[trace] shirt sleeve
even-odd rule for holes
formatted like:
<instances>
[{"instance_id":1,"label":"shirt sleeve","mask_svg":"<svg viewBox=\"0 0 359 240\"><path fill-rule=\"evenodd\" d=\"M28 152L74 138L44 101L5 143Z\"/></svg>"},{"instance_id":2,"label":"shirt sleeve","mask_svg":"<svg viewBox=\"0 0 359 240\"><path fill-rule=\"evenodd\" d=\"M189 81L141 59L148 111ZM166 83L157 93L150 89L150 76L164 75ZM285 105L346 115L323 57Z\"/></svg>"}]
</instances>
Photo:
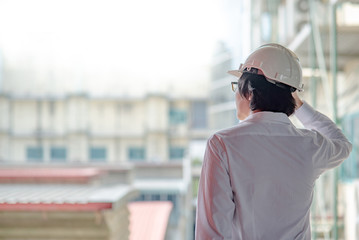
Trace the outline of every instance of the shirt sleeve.
<instances>
[{"instance_id":1,"label":"shirt sleeve","mask_svg":"<svg viewBox=\"0 0 359 240\"><path fill-rule=\"evenodd\" d=\"M197 240L208 239L231 239L232 235L232 224L235 207L228 169L227 156L223 144L218 137L215 135L208 140L203 163L199 184L197 205L196 228L195 234Z\"/></svg>"},{"instance_id":2,"label":"shirt sleeve","mask_svg":"<svg viewBox=\"0 0 359 240\"><path fill-rule=\"evenodd\" d=\"M313 159L314 166L319 169L318 175L319 175L326 170L336 167L344 161L344 159L348 157L350 153L352 148L351 144L342 132L336 125L333 121L332 121L326 116L315 110L308 104L305 101L300 108L296 110L295 114L297 118L301 121L305 128L312 130L314 134L313 144L317 147L317 152Z\"/></svg>"}]
</instances>

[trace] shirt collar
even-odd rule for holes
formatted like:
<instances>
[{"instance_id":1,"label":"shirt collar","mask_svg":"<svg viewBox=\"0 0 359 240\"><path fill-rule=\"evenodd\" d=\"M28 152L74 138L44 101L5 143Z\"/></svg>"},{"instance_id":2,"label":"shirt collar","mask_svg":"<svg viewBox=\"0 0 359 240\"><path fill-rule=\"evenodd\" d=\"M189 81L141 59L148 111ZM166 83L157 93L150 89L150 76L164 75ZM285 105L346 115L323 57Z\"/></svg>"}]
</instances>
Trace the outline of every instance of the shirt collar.
<instances>
[{"instance_id":1,"label":"shirt collar","mask_svg":"<svg viewBox=\"0 0 359 240\"><path fill-rule=\"evenodd\" d=\"M287 124L291 124L291 122L286 114L279 112L274 112L264 111L260 111L262 112L258 112L250 114L247 118L242 121L244 122L248 122L246 121L255 122L274 122Z\"/></svg>"}]
</instances>

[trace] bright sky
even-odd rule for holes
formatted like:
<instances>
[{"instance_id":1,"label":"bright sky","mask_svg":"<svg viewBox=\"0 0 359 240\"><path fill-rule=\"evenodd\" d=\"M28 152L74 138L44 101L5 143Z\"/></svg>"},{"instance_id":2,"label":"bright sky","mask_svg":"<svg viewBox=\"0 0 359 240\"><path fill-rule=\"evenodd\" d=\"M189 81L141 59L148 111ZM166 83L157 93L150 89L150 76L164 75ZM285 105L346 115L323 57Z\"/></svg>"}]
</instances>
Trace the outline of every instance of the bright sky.
<instances>
[{"instance_id":1,"label":"bright sky","mask_svg":"<svg viewBox=\"0 0 359 240\"><path fill-rule=\"evenodd\" d=\"M222 15L224 10L220 0L84 0L0 0L0 44L7 66L18 67L24 65L28 68L37 69L34 78L41 87L52 86L59 87L65 84L68 89L85 87L106 90L132 84L128 82L137 82L151 89L161 88L171 82L180 81L188 85L198 80L199 85L208 80L205 70L209 63L214 44L226 30ZM51 74L38 72L39 69L51 70Z\"/></svg>"}]
</instances>

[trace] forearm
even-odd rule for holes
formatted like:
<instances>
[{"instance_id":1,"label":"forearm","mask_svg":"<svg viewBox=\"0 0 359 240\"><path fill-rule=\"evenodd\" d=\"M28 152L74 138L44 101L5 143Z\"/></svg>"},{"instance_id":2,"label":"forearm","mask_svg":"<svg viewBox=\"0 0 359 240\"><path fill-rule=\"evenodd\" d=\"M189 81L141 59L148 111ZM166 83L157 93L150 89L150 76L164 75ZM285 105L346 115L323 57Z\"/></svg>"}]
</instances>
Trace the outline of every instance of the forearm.
<instances>
[{"instance_id":1,"label":"forearm","mask_svg":"<svg viewBox=\"0 0 359 240\"><path fill-rule=\"evenodd\" d=\"M315 139L313 143L319 147L318 150L317 157L313 161L315 165L320 169L318 176L326 169L330 169L339 165L344 159L348 157L350 153L352 148L351 144L342 132L333 121L323 114L322 114L314 109L308 104L304 101L302 105L297 109L295 113L296 117L301 121L305 128L318 132L313 135Z\"/></svg>"},{"instance_id":2,"label":"forearm","mask_svg":"<svg viewBox=\"0 0 359 240\"><path fill-rule=\"evenodd\" d=\"M331 139L338 139L348 141L342 132L333 121L323 114L317 111L308 104L301 100L296 91L292 95L295 100L296 106L295 116L301 121L305 128L315 130L319 132L325 136Z\"/></svg>"},{"instance_id":3,"label":"forearm","mask_svg":"<svg viewBox=\"0 0 359 240\"><path fill-rule=\"evenodd\" d=\"M310 105L305 102L302 102L302 105L296 110L295 115L301 122L303 124L305 128L318 131L319 132L330 139L337 139L339 140L348 141L347 139L342 132L333 121L328 118L328 117L312 108Z\"/></svg>"}]
</instances>

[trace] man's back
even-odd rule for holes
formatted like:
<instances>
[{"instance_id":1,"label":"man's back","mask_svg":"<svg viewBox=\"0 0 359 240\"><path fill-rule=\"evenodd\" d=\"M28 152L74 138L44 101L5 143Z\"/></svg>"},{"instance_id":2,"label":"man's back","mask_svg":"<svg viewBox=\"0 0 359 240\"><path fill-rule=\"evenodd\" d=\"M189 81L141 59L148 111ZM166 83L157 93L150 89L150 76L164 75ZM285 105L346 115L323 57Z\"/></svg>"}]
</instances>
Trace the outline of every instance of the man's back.
<instances>
[{"instance_id":1,"label":"man's back","mask_svg":"<svg viewBox=\"0 0 359 240\"><path fill-rule=\"evenodd\" d=\"M243 124L229 130L217 133L216 137L220 138L225 145L228 156L228 167L235 204L239 204L238 210L234 216L236 225L248 226L240 232L233 231L233 235L240 234L242 239L294 239L293 231L301 233L299 239L303 239L303 234L310 234L309 227L309 208L311 203L313 186L315 180L312 159L313 151L308 151L313 145L312 138L297 130L290 122L287 116L281 113L262 112L254 114Z\"/></svg>"},{"instance_id":2,"label":"man's back","mask_svg":"<svg viewBox=\"0 0 359 240\"><path fill-rule=\"evenodd\" d=\"M237 126L217 132L209 139L201 179L198 201L199 209L196 218L207 219L203 222L197 221L198 226L197 239L310 239L310 207L312 199L314 183L318 176L324 171L339 164L348 153L344 151L333 158L327 157L329 152L335 151L332 141L317 132L294 127L286 115L282 113L260 112L251 115ZM342 139L343 137L340 131L329 130L328 134L335 138ZM325 125L325 121L321 119L318 123ZM209 204L205 199L212 199ZM216 182L209 180L215 178ZM340 145L342 140L338 140Z\"/></svg>"}]
</instances>

